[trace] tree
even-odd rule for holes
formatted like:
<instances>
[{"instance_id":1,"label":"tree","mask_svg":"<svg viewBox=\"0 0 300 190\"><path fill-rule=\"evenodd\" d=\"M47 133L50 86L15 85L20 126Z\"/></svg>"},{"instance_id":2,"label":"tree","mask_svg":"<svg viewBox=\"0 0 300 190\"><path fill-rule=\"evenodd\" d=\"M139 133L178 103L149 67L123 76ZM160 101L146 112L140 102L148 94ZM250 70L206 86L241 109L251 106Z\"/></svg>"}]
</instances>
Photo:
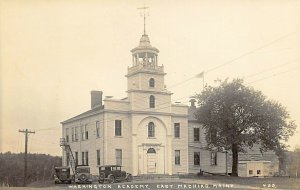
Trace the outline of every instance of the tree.
<instances>
[{"instance_id":1,"label":"tree","mask_svg":"<svg viewBox=\"0 0 300 190\"><path fill-rule=\"evenodd\" d=\"M296 127L295 122L289 120L289 114L281 104L275 101L269 100L262 93L244 85L242 79L235 79L231 82L226 81L217 81L221 84L218 87L206 86L203 92L197 96L199 107L195 114L196 117L203 126L206 131L206 140L210 149L229 150L232 152L232 176L238 176L238 152L244 152L246 147L252 148L255 143L260 144L260 151L262 152L270 150L274 150L279 155L286 147L283 143L293 134Z\"/></svg>"},{"instance_id":2,"label":"tree","mask_svg":"<svg viewBox=\"0 0 300 190\"><path fill-rule=\"evenodd\" d=\"M2 184L9 186L23 186L23 180L24 158L24 153L17 154L15 153L8 152L6 153L0 153L0 188ZM43 179L48 180L52 179L53 175L52 174L52 170L53 166L61 166L61 157L42 154L32 154L28 153L28 174L27 179L28 183L29 183Z\"/></svg>"}]
</instances>

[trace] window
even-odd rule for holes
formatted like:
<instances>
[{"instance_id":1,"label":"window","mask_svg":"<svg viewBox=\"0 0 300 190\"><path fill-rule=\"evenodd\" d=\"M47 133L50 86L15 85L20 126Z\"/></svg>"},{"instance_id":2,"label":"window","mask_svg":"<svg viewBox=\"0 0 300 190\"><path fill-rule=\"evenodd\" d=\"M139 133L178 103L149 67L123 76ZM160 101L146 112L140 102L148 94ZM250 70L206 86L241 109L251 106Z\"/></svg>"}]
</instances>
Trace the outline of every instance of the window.
<instances>
[{"instance_id":1,"label":"window","mask_svg":"<svg viewBox=\"0 0 300 190\"><path fill-rule=\"evenodd\" d=\"M156 152L154 148L150 148L147 150L147 154L155 154Z\"/></svg>"},{"instance_id":2,"label":"window","mask_svg":"<svg viewBox=\"0 0 300 190\"><path fill-rule=\"evenodd\" d=\"M69 166L69 153L66 153L66 165Z\"/></svg>"},{"instance_id":3,"label":"window","mask_svg":"<svg viewBox=\"0 0 300 190\"><path fill-rule=\"evenodd\" d=\"M249 170L249 175L252 175L253 174L253 170Z\"/></svg>"},{"instance_id":4,"label":"window","mask_svg":"<svg viewBox=\"0 0 300 190\"><path fill-rule=\"evenodd\" d=\"M175 123L174 126L174 134L175 138L180 138L180 123Z\"/></svg>"},{"instance_id":5,"label":"window","mask_svg":"<svg viewBox=\"0 0 300 190\"><path fill-rule=\"evenodd\" d=\"M75 152L75 165L78 165L78 152Z\"/></svg>"},{"instance_id":6,"label":"window","mask_svg":"<svg viewBox=\"0 0 300 190\"><path fill-rule=\"evenodd\" d=\"M75 140L75 128L72 128L72 142L76 141Z\"/></svg>"},{"instance_id":7,"label":"window","mask_svg":"<svg viewBox=\"0 0 300 190\"><path fill-rule=\"evenodd\" d=\"M78 127L75 127L74 130L74 135L75 141L78 141L78 134L77 136L78 132Z\"/></svg>"},{"instance_id":8,"label":"window","mask_svg":"<svg viewBox=\"0 0 300 190\"><path fill-rule=\"evenodd\" d=\"M77 131L77 127L73 127L72 130L72 141L78 141Z\"/></svg>"},{"instance_id":9,"label":"window","mask_svg":"<svg viewBox=\"0 0 300 190\"><path fill-rule=\"evenodd\" d=\"M257 170L257 174L261 174L261 170Z\"/></svg>"},{"instance_id":10,"label":"window","mask_svg":"<svg viewBox=\"0 0 300 190\"><path fill-rule=\"evenodd\" d=\"M85 154L86 153L82 152L82 165L84 165L85 161L84 163L85 158L84 160Z\"/></svg>"},{"instance_id":11,"label":"window","mask_svg":"<svg viewBox=\"0 0 300 190\"><path fill-rule=\"evenodd\" d=\"M83 125L85 126L81 126L81 140L87 140L88 138L88 136L87 125Z\"/></svg>"},{"instance_id":12,"label":"window","mask_svg":"<svg viewBox=\"0 0 300 190\"><path fill-rule=\"evenodd\" d=\"M211 152L211 165L217 165L217 152Z\"/></svg>"},{"instance_id":13,"label":"window","mask_svg":"<svg viewBox=\"0 0 300 190\"><path fill-rule=\"evenodd\" d=\"M96 121L96 137L100 137L100 122L98 121Z\"/></svg>"},{"instance_id":14,"label":"window","mask_svg":"<svg viewBox=\"0 0 300 190\"><path fill-rule=\"evenodd\" d=\"M150 78L149 83L149 87L155 87L155 80L152 78Z\"/></svg>"},{"instance_id":15,"label":"window","mask_svg":"<svg viewBox=\"0 0 300 190\"><path fill-rule=\"evenodd\" d=\"M180 165L180 150L175 150L175 165Z\"/></svg>"},{"instance_id":16,"label":"window","mask_svg":"<svg viewBox=\"0 0 300 190\"><path fill-rule=\"evenodd\" d=\"M66 142L69 142L69 130L70 129L66 128Z\"/></svg>"},{"instance_id":17,"label":"window","mask_svg":"<svg viewBox=\"0 0 300 190\"><path fill-rule=\"evenodd\" d=\"M86 150L85 155L85 164L88 165L89 165L89 161L88 152Z\"/></svg>"},{"instance_id":18,"label":"window","mask_svg":"<svg viewBox=\"0 0 300 190\"><path fill-rule=\"evenodd\" d=\"M149 107L151 108L155 108L155 97L152 95L150 95L149 102Z\"/></svg>"},{"instance_id":19,"label":"window","mask_svg":"<svg viewBox=\"0 0 300 190\"><path fill-rule=\"evenodd\" d=\"M116 155L116 164L118 165L122 165L122 149L116 149L115 153Z\"/></svg>"},{"instance_id":20,"label":"window","mask_svg":"<svg viewBox=\"0 0 300 190\"><path fill-rule=\"evenodd\" d=\"M82 165L89 165L89 162L88 151L84 152L82 152Z\"/></svg>"},{"instance_id":21,"label":"window","mask_svg":"<svg viewBox=\"0 0 300 190\"><path fill-rule=\"evenodd\" d=\"M87 125L84 126L85 136L86 141L88 138L88 134Z\"/></svg>"},{"instance_id":22,"label":"window","mask_svg":"<svg viewBox=\"0 0 300 190\"><path fill-rule=\"evenodd\" d=\"M194 128L194 141L199 141L200 139L200 129L198 128Z\"/></svg>"},{"instance_id":23,"label":"window","mask_svg":"<svg viewBox=\"0 0 300 190\"><path fill-rule=\"evenodd\" d=\"M100 150L97 150L97 165L100 165Z\"/></svg>"},{"instance_id":24,"label":"window","mask_svg":"<svg viewBox=\"0 0 300 190\"><path fill-rule=\"evenodd\" d=\"M150 122L148 125L148 137L155 137L155 127L153 122Z\"/></svg>"},{"instance_id":25,"label":"window","mask_svg":"<svg viewBox=\"0 0 300 190\"><path fill-rule=\"evenodd\" d=\"M84 137L85 129L84 131L84 126L82 126L80 127L81 131L81 140L82 140L86 139Z\"/></svg>"},{"instance_id":26,"label":"window","mask_svg":"<svg viewBox=\"0 0 300 190\"><path fill-rule=\"evenodd\" d=\"M200 152L194 152L194 165L199 166L200 166Z\"/></svg>"},{"instance_id":27,"label":"window","mask_svg":"<svg viewBox=\"0 0 300 190\"><path fill-rule=\"evenodd\" d=\"M115 136L121 136L122 134L122 121L120 120L115 120Z\"/></svg>"}]
</instances>

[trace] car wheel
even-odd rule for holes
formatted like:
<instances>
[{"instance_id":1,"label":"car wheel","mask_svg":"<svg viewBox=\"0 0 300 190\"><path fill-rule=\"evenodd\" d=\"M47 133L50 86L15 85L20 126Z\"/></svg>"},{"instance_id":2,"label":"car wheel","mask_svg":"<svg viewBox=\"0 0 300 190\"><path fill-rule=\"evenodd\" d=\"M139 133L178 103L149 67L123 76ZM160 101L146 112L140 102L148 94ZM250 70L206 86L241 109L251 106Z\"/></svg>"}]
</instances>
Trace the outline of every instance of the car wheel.
<instances>
[{"instance_id":1,"label":"car wheel","mask_svg":"<svg viewBox=\"0 0 300 190\"><path fill-rule=\"evenodd\" d=\"M127 179L125 179L129 182L133 180L131 179L133 179L131 174L130 173L127 177Z\"/></svg>"},{"instance_id":2,"label":"car wheel","mask_svg":"<svg viewBox=\"0 0 300 190\"><path fill-rule=\"evenodd\" d=\"M103 183L105 181L102 180L98 180L99 183Z\"/></svg>"},{"instance_id":3,"label":"car wheel","mask_svg":"<svg viewBox=\"0 0 300 190\"><path fill-rule=\"evenodd\" d=\"M115 183L115 177L111 175L109 178L110 183Z\"/></svg>"}]
</instances>

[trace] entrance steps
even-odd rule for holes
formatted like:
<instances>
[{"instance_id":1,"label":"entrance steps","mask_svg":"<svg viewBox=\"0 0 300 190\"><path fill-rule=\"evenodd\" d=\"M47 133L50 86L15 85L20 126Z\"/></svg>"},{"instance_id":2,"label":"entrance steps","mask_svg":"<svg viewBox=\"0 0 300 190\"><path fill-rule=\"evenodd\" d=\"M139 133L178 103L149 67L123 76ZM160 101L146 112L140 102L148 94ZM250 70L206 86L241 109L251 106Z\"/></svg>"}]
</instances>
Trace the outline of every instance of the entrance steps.
<instances>
[{"instance_id":1,"label":"entrance steps","mask_svg":"<svg viewBox=\"0 0 300 190\"><path fill-rule=\"evenodd\" d=\"M179 175L175 175L159 174L141 174L137 176L132 177L136 180L147 180L151 179L149 180L154 179L179 179Z\"/></svg>"}]
</instances>

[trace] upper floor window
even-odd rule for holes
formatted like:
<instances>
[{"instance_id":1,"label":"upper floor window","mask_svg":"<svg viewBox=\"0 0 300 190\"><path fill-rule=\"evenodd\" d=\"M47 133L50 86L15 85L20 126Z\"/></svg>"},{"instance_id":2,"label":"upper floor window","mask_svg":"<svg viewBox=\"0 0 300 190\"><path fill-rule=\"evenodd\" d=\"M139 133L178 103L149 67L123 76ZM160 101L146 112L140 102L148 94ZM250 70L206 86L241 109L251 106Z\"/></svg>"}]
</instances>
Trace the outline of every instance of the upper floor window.
<instances>
[{"instance_id":1,"label":"upper floor window","mask_svg":"<svg viewBox=\"0 0 300 190\"><path fill-rule=\"evenodd\" d=\"M69 128L66 128L66 142L69 142Z\"/></svg>"},{"instance_id":2,"label":"upper floor window","mask_svg":"<svg viewBox=\"0 0 300 190\"><path fill-rule=\"evenodd\" d=\"M198 128L194 128L194 141L199 141L200 139L200 129Z\"/></svg>"},{"instance_id":3,"label":"upper floor window","mask_svg":"<svg viewBox=\"0 0 300 190\"><path fill-rule=\"evenodd\" d=\"M149 87L155 87L155 80L152 78L150 78L149 81Z\"/></svg>"},{"instance_id":4,"label":"upper floor window","mask_svg":"<svg viewBox=\"0 0 300 190\"><path fill-rule=\"evenodd\" d=\"M87 141L88 137L88 134L87 125L84 126L85 132L85 138Z\"/></svg>"},{"instance_id":5,"label":"upper floor window","mask_svg":"<svg viewBox=\"0 0 300 190\"><path fill-rule=\"evenodd\" d=\"M148 137L154 137L155 135L155 127L153 122L150 122L148 125Z\"/></svg>"},{"instance_id":6,"label":"upper floor window","mask_svg":"<svg viewBox=\"0 0 300 190\"><path fill-rule=\"evenodd\" d=\"M100 137L100 122L98 121L96 121L96 137Z\"/></svg>"},{"instance_id":7,"label":"upper floor window","mask_svg":"<svg viewBox=\"0 0 300 190\"><path fill-rule=\"evenodd\" d=\"M211 165L217 165L217 152L211 152Z\"/></svg>"},{"instance_id":8,"label":"upper floor window","mask_svg":"<svg viewBox=\"0 0 300 190\"><path fill-rule=\"evenodd\" d=\"M149 107L151 108L155 108L155 97L152 95L150 95L149 102Z\"/></svg>"},{"instance_id":9,"label":"upper floor window","mask_svg":"<svg viewBox=\"0 0 300 190\"><path fill-rule=\"evenodd\" d=\"M122 121L120 120L115 120L115 136L121 136L122 134Z\"/></svg>"},{"instance_id":10,"label":"upper floor window","mask_svg":"<svg viewBox=\"0 0 300 190\"><path fill-rule=\"evenodd\" d=\"M174 123L174 134L175 138L180 138L180 123Z\"/></svg>"},{"instance_id":11,"label":"upper floor window","mask_svg":"<svg viewBox=\"0 0 300 190\"><path fill-rule=\"evenodd\" d=\"M77 127L73 127L72 130L72 141L78 141L77 131Z\"/></svg>"},{"instance_id":12,"label":"upper floor window","mask_svg":"<svg viewBox=\"0 0 300 190\"><path fill-rule=\"evenodd\" d=\"M78 128L80 127L75 127L75 141L78 141L79 136L78 132Z\"/></svg>"},{"instance_id":13,"label":"upper floor window","mask_svg":"<svg viewBox=\"0 0 300 190\"><path fill-rule=\"evenodd\" d=\"M84 130L84 126L82 126L80 127L81 135L81 140L84 140L84 135L85 131Z\"/></svg>"},{"instance_id":14,"label":"upper floor window","mask_svg":"<svg viewBox=\"0 0 300 190\"><path fill-rule=\"evenodd\" d=\"M71 128L72 134L72 142L75 141L75 128Z\"/></svg>"},{"instance_id":15,"label":"upper floor window","mask_svg":"<svg viewBox=\"0 0 300 190\"><path fill-rule=\"evenodd\" d=\"M83 125L85 126L81 126L81 139L83 140L87 140L88 138L88 136L87 125Z\"/></svg>"}]
</instances>

